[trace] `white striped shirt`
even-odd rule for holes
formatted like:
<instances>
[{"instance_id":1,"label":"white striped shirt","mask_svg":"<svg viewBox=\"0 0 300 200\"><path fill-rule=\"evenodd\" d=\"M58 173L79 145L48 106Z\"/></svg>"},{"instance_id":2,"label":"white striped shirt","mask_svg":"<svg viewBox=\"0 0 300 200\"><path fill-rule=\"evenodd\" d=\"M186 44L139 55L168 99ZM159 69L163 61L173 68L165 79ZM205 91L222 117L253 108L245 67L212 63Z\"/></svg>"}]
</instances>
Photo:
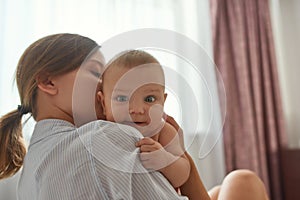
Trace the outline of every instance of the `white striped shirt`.
<instances>
[{"instance_id":1,"label":"white striped shirt","mask_svg":"<svg viewBox=\"0 0 300 200\"><path fill-rule=\"evenodd\" d=\"M77 200L112 199L136 199L140 200L145 199L187 199L186 197L178 196L176 192L165 178L158 172L147 172L140 162L138 154L138 150L135 146L135 142L139 140L142 136L137 130L131 127L101 120L92 122L77 128L72 124L62 120L52 119L48 119L37 122L30 143L25 159L18 187L18 200Z\"/></svg>"}]
</instances>

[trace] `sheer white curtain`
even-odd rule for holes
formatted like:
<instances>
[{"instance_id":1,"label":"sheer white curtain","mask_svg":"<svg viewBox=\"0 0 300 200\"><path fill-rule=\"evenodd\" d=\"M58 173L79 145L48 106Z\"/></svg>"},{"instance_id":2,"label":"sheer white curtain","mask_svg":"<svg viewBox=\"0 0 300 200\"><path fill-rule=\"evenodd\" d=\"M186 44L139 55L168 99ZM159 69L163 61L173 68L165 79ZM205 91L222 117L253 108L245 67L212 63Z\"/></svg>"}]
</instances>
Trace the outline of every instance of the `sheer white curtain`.
<instances>
[{"instance_id":1,"label":"sheer white curtain","mask_svg":"<svg viewBox=\"0 0 300 200\"><path fill-rule=\"evenodd\" d=\"M13 84L15 68L19 58L27 46L36 40L47 35L62 32L77 33L92 38L100 44L111 37L124 32L142 28L158 28L171 30L182 34L193 40L204 48L208 55L212 58L212 46L210 28L209 0L188 0L184 1L178 0L132 0L128 1L118 0L91 0L87 1L75 0L0 0L0 23L1 27L0 36L0 91L1 95L0 102L0 116L16 108L19 102L16 86ZM192 145L189 150L197 164L205 185L208 189L214 185L219 184L224 176L224 170L222 144L221 139L210 153L205 158L199 159L199 147L204 136L200 134L193 141ZM18 177L16 177L0 182L0 196L6 199L14 199L15 185ZM175 116L180 122L178 108L173 103L174 97L169 96L166 107L168 113ZM34 122L32 121L24 127L25 138L29 140ZM207 101L201 101L202 114L201 118L205 121L206 105ZM162 55L156 54L162 63L168 63L169 60ZM214 70L210 70L203 76L209 76L214 77ZM187 132L186 137L186 141L192 140ZM173 58L174 65L179 65L175 58ZM181 97L181 101L189 97ZM216 116L220 114L216 108ZM199 88L199 96L202 92ZM180 71L184 73L184 68ZM217 139L214 135L213 140Z\"/></svg>"},{"instance_id":2,"label":"sheer white curtain","mask_svg":"<svg viewBox=\"0 0 300 200\"><path fill-rule=\"evenodd\" d=\"M300 33L300 12L299 14L300 6L300 1L296 0L285 1L279 0L271 0L270 3L271 16L276 48L276 55L278 63L278 68L282 95L288 135L290 148L300 148L300 123L299 125L300 117L300 112L299 101L300 97L299 88L299 79L300 67L299 69L300 58L297 52L299 52L300 41L299 37Z\"/></svg>"}]
</instances>

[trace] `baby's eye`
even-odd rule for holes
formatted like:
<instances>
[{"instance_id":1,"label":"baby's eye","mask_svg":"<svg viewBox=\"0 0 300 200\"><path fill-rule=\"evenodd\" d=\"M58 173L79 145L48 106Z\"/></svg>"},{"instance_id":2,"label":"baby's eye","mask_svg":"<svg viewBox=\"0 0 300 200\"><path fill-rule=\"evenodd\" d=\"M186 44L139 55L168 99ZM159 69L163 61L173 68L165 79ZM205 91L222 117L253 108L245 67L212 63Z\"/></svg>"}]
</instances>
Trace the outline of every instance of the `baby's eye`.
<instances>
[{"instance_id":1,"label":"baby's eye","mask_svg":"<svg viewBox=\"0 0 300 200\"><path fill-rule=\"evenodd\" d=\"M120 95L115 98L118 102L124 102L128 101L128 97L126 96Z\"/></svg>"},{"instance_id":2,"label":"baby's eye","mask_svg":"<svg viewBox=\"0 0 300 200\"><path fill-rule=\"evenodd\" d=\"M157 99L153 96L148 96L143 100L146 102L151 103L155 101Z\"/></svg>"}]
</instances>

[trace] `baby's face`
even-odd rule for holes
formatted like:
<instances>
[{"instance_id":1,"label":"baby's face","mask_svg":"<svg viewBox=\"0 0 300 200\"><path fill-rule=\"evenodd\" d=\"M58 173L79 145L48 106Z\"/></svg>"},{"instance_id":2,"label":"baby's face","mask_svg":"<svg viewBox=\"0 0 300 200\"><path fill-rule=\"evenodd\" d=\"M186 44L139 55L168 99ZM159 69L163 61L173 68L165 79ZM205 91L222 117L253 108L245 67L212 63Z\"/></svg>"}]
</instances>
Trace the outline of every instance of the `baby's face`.
<instances>
[{"instance_id":1,"label":"baby's face","mask_svg":"<svg viewBox=\"0 0 300 200\"><path fill-rule=\"evenodd\" d=\"M112 121L132 126L139 130L144 136L152 136L158 132L164 123L162 119L163 113L163 107L166 97L162 80L158 75L158 71L154 68L135 68L131 69L121 68L113 68L105 81L103 90L104 96L104 103L106 119Z\"/></svg>"}]
</instances>

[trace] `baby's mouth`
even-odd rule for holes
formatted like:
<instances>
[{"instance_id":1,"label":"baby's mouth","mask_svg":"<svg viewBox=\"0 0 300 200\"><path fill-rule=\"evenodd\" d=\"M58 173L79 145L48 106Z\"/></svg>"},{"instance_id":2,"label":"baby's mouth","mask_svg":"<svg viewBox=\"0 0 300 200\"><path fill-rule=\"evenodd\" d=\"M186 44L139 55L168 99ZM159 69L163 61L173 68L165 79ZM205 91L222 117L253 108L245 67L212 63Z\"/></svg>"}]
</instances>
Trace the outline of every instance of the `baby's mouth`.
<instances>
[{"instance_id":1,"label":"baby's mouth","mask_svg":"<svg viewBox=\"0 0 300 200\"><path fill-rule=\"evenodd\" d=\"M132 126L136 126L134 127L139 126L146 126L149 124L147 122L143 122L137 121L133 122L129 121L125 121L127 122L124 122L124 124Z\"/></svg>"},{"instance_id":2,"label":"baby's mouth","mask_svg":"<svg viewBox=\"0 0 300 200\"><path fill-rule=\"evenodd\" d=\"M139 126L147 126L149 124L146 122L135 122L133 123Z\"/></svg>"}]
</instances>

